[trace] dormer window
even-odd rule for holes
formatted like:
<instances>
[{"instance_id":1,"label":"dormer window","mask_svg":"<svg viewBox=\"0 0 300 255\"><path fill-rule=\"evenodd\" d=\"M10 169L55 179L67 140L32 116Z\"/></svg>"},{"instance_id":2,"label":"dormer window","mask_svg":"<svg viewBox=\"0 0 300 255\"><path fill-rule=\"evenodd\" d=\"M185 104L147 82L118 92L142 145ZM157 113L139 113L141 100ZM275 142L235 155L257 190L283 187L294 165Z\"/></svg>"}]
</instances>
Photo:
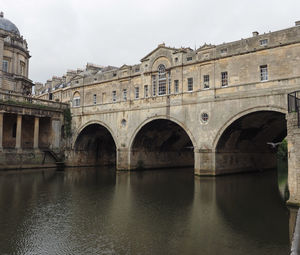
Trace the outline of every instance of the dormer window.
<instances>
[{"instance_id":1,"label":"dormer window","mask_svg":"<svg viewBox=\"0 0 300 255\"><path fill-rule=\"evenodd\" d=\"M177 57L174 59L176 64L178 61L178 57Z\"/></svg>"},{"instance_id":2,"label":"dormer window","mask_svg":"<svg viewBox=\"0 0 300 255\"><path fill-rule=\"evenodd\" d=\"M116 77L117 73L113 73L113 77Z\"/></svg>"},{"instance_id":3,"label":"dormer window","mask_svg":"<svg viewBox=\"0 0 300 255\"><path fill-rule=\"evenodd\" d=\"M226 54L227 52L227 48L224 48L220 50L221 55L222 54Z\"/></svg>"},{"instance_id":4,"label":"dormer window","mask_svg":"<svg viewBox=\"0 0 300 255\"><path fill-rule=\"evenodd\" d=\"M268 39L262 39L261 41L260 39L260 44L261 46L265 46L268 45Z\"/></svg>"}]
</instances>

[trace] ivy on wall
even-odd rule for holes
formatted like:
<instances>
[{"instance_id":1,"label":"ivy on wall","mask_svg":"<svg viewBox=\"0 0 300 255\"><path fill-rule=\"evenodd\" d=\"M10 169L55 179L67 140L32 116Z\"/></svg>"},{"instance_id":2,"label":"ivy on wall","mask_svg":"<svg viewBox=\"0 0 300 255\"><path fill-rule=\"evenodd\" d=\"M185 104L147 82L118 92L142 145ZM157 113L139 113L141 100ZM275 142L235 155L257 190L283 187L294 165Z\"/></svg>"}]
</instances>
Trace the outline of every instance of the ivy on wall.
<instances>
[{"instance_id":1,"label":"ivy on wall","mask_svg":"<svg viewBox=\"0 0 300 255\"><path fill-rule=\"evenodd\" d=\"M70 109L68 108L64 110L64 129L65 137L67 138L71 137L72 134L71 131L72 118Z\"/></svg>"}]
</instances>

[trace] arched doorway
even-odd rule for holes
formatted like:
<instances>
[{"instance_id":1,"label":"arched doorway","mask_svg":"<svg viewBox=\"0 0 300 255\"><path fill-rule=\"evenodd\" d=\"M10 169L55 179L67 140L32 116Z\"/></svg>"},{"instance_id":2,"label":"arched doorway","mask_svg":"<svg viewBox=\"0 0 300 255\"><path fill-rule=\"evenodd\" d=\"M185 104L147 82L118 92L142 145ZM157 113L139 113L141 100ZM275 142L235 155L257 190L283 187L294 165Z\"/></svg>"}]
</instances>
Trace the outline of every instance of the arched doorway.
<instances>
[{"instance_id":1,"label":"arched doorway","mask_svg":"<svg viewBox=\"0 0 300 255\"><path fill-rule=\"evenodd\" d=\"M74 160L77 165L116 165L116 145L114 140L111 134L107 128L99 124L90 124L83 129L79 134L75 142L74 149Z\"/></svg>"},{"instance_id":2,"label":"arched doorway","mask_svg":"<svg viewBox=\"0 0 300 255\"><path fill-rule=\"evenodd\" d=\"M244 115L235 120L224 129L217 142L216 148L216 173L219 174L246 171L260 170L276 168L277 164L277 157L276 153L278 144L286 137L287 133L285 114L277 111L256 111Z\"/></svg>"},{"instance_id":3,"label":"arched doorway","mask_svg":"<svg viewBox=\"0 0 300 255\"><path fill-rule=\"evenodd\" d=\"M130 160L131 168L139 168L146 169L163 168L186 167L193 167L194 163L194 153L193 144L187 132L178 124L173 121L165 119L156 119L149 122L139 129L139 130L135 136L131 146L131 151Z\"/></svg>"}]
</instances>

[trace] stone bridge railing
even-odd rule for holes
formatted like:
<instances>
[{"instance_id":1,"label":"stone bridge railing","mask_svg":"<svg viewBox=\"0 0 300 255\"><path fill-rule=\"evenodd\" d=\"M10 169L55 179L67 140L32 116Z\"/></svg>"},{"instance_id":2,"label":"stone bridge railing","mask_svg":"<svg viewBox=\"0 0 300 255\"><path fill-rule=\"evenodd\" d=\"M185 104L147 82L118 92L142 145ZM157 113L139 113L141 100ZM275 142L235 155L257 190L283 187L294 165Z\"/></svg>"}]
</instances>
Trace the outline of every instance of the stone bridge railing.
<instances>
[{"instance_id":1,"label":"stone bridge railing","mask_svg":"<svg viewBox=\"0 0 300 255\"><path fill-rule=\"evenodd\" d=\"M32 107L45 108L49 109L49 108L57 110L63 110L68 108L68 104L64 103L47 100L35 98L30 96L26 96L18 94L5 92L0 91L0 105L1 103L25 107Z\"/></svg>"},{"instance_id":2,"label":"stone bridge railing","mask_svg":"<svg viewBox=\"0 0 300 255\"><path fill-rule=\"evenodd\" d=\"M298 113L297 114L297 123L299 128L300 126L300 91L294 91L296 92L289 93L288 96L288 111L289 113L294 112Z\"/></svg>"}]
</instances>

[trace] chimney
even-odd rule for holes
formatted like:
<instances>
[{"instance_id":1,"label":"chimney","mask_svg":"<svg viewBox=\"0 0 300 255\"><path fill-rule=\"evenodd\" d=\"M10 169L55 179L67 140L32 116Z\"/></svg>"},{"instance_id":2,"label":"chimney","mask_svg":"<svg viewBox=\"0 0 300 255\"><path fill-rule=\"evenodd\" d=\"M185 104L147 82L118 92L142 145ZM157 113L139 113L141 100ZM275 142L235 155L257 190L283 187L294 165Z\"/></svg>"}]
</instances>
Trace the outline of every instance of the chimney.
<instances>
[{"instance_id":1,"label":"chimney","mask_svg":"<svg viewBox=\"0 0 300 255\"><path fill-rule=\"evenodd\" d=\"M295 22L295 26L300 26L300 20Z\"/></svg>"},{"instance_id":2,"label":"chimney","mask_svg":"<svg viewBox=\"0 0 300 255\"><path fill-rule=\"evenodd\" d=\"M255 37L259 35L260 34L256 31L255 31L253 32L252 33L253 37Z\"/></svg>"},{"instance_id":3,"label":"chimney","mask_svg":"<svg viewBox=\"0 0 300 255\"><path fill-rule=\"evenodd\" d=\"M4 16L4 14L1 10L0 15L0 17L3 18Z\"/></svg>"}]
</instances>

